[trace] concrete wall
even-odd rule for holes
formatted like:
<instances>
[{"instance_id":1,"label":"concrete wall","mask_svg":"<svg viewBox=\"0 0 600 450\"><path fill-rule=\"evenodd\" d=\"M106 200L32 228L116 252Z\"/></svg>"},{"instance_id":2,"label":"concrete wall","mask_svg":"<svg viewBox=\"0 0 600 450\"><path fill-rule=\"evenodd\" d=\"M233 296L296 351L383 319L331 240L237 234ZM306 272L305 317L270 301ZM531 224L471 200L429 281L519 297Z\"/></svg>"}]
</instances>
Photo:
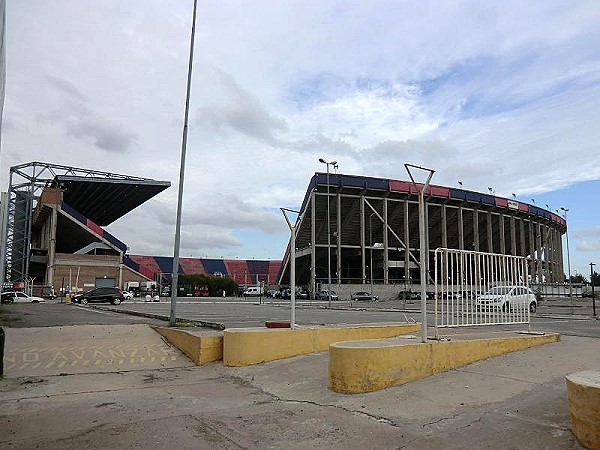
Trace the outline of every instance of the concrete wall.
<instances>
[{"instance_id":1,"label":"concrete wall","mask_svg":"<svg viewBox=\"0 0 600 450\"><path fill-rule=\"evenodd\" d=\"M114 278L119 285L121 258L117 255L81 255L57 253L55 259L53 284L57 292L63 284L64 277L64 286L69 286L69 278L74 287L77 282L80 289L88 290L83 286L86 284L90 285L95 284L96 279L101 277ZM79 276L77 281L78 272Z\"/></svg>"},{"instance_id":2,"label":"concrete wall","mask_svg":"<svg viewBox=\"0 0 600 450\"><path fill-rule=\"evenodd\" d=\"M516 337L446 341L436 341L423 343L402 339L342 342L331 344L329 352L329 389L336 392L349 394L369 392L403 384L487 358L560 340L559 335L554 333L547 334L521 334Z\"/></svg>"}]
</instances>

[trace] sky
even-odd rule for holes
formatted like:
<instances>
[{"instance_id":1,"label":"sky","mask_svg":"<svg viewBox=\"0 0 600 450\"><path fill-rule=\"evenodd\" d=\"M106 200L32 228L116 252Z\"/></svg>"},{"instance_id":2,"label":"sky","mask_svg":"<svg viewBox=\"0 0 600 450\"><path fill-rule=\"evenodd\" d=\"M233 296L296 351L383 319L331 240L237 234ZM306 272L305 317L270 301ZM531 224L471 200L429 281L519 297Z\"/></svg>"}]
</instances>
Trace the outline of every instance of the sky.
<instances>
[{"instance_id":1,"label":"sky","mask_svg":"<svg viewBox=\"0 0 600 450\"><path fill-rule=\"evenodd\" d=\"M600 4L596 1L347 1L198 1L182 224L181 256L271 259L281 259L290 234L279 207L299 207L312 174L326 169L317 159L338 160L340 173L406 179L405 162L436 169L433 183L484 192L490 187L497 193L553 210L567 208L572 273L589 274L589 261L600 262ZM173 255L174 236L192 6L192 0L18 0L8 0L6 14L7 70L0 164L0 183L5 190L10 166L35 160L170 181L173 186L106 228L129 245L131 254Z\"/></svg>"}]
</instances>

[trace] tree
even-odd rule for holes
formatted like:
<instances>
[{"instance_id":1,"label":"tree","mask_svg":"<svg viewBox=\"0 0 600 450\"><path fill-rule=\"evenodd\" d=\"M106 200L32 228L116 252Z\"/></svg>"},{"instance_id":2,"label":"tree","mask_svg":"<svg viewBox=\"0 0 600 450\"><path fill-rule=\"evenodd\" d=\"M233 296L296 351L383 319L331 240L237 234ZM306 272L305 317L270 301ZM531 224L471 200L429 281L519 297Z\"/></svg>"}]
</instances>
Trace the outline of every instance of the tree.
<instances>
[{"instance_id":1,"label":"tree","mask_svg":"<svg viewBox=\"0 0 600 450\"><path fill-rule=\"evenodd\" d=\"M203 292L208 291L208 296L221 296L223 291L225 291L227 295L236 295L239 286L230 277L214 276L209 276L202 274L183 274L178 277L179 285L184 294L193 294L198 291Z\"/></svg>"},{"instance_id":2,"label":"tree","mask_svg":"<svg viewBox=\"0 0 600 450\"><path fill-rule=\"evenodd\" d=\"M571 276L571 283L576 284L583 284L587 283L587 279L581 274L576 273L576 274Z\"/></svg>"}]
</instances>

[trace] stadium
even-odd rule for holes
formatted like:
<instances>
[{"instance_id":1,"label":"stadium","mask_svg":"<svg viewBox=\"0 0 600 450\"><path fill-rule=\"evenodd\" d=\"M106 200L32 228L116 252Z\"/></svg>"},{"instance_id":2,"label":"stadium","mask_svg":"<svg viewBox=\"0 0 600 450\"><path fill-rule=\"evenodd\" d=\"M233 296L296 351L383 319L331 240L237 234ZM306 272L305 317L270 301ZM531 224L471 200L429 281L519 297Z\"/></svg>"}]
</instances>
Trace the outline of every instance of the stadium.
<instances>
[{"instance_id":1,"label":"stadium","mask_svg":"<svg viewBox=\"0 0 600 450\"><path fill-rule=\"evenodd\" d=\"M420 283L418 204L418 186L406 181L339 174L316 173L310 180L296 223L296 284L307 286L312 294L327 287L329 274L336 289L350 292L359 285L364 288L366 284L377 284L379 290L399 291ZM428 284L433 282L433 270L434 252L438 247L527 257L531 282L546 283L564 283L562 236L566 231L566 222L562 217L548 210L512 199L451 187L430 185L425 192L426 208L426 240L429 257L427 262ZM285 284L289 283L290 263L290 245L288 244L278 281Z\"/></svg>"},{"instance_id":2,"label":"stadium","mask_svg":"<svg viewBox=\"0 0 600 450\"><path fill-rule=\"evenodd\" d=\"M103 228L144 203L170 186L170 182L37 162L11 167L5 223L2 273L10 284L26 283L35 287L52 286L65 289L110 286L126 287L128 283L155 282L160 286L170 285L172 257L129 254L127 245ZM335 288L343 292L370 284L390 293L420 284L418 206L417 186L407 181L339 174L316 173L309 182L296 225L296 284L304 286L311 296L327 285L329 276ZM435 248L446 248L527 257L531 282L560 284L564 281L562 236L566 231L566 221L553 212L516 200L450 187L430 185L426 191L427 284L433 283L433 261ZM204 274L230 277L240 285L289 285L290 248L289 243L282 260L252 260L197 258L179 258L179 274Z\"/></svg>"},{"instance_id":3,"label":"stadium","mask_svg":"<svg viewBox=\"0 0 600 450\"><path fill-rule=\"evenodd\" d=\"M128 245L103 228L121 218L170 186L170 182L39 162L32 162L12 167L10 171L9 191L3 199L3 241L1 270L4 289L26 289L39 293L45 287L52 286L56 291L87 290L96 287L125 287L130 284L137 283L157 289L170 285L173 257L128 254ZM273 284L280 269L281 261L195 258L179 258L179 273L213 275L230 277L239 285Z\"/></svg>"}]
</instances>

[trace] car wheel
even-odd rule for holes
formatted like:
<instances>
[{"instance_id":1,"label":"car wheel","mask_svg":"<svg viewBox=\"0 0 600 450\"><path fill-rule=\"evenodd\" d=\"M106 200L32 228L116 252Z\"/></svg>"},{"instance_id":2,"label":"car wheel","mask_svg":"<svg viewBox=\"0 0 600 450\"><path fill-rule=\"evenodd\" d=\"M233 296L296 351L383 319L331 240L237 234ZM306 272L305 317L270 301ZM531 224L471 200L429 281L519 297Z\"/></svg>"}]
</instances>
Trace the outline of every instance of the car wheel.
<instances>
[{"instance_id":1,"label":"car wheel","mask_svg":"<svg viewBox=\"0 0 600 450\"><path fill-rule=\"evenodd\" d=\"M121 299L119 298L114 298L112 302L110 302L114 305L119 305L121 303Z\"/></svg>"},{"instance_id":2,"label":"car wheel","mask_svg":"<svg viewBox=\"0 0 600 450\"><path fill-rule=\"evenodd\" d=\"M89 304L88 303L88 300L85 298L81 298L80 300L80 304L85 305Z\"/></svg>"},{"instance_id":3,"label":"car wheel","mask_svg":"<svg viewBox=\"0 0 600 450\"><path fill-rule=\"evenodd\" d=\"M529 308L530 313L535 313L537 308L537 306L535 302L531 302L533 303L530 303Z\"/></svg>"}]
</instances>

